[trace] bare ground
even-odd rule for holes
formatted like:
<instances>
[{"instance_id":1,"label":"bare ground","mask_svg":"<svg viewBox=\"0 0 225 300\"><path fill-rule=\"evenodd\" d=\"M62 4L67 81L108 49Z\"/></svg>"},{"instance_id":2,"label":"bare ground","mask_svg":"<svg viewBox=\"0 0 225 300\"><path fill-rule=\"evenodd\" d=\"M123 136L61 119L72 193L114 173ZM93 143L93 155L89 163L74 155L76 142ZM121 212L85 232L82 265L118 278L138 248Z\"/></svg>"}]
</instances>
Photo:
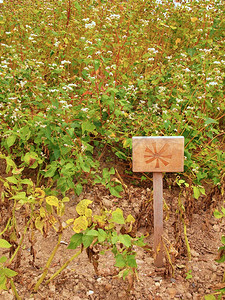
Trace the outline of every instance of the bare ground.
<instances>
[{"instance_id":1,"label":"bare ground","mask_svg":"<svg viewBox=\"0 0 225 300\"><path fill-rule=\"evenodd\" d=\"M45 265L58 239L57 234L52 230L45 239L38 233L35 248L36 257L33 265L32 260L31 247L28 239L20 254L22 263L16 268L18 274L15 279L15 283L18 293L22 299L33 299L37 300L46 299L71 299L75 300L84 299L106 299L110 300L121 299L184 299L203 299L204 295L212 293L218 288L223 286L222 281L224 268L223 264L218 264L215 260L218 254L218 247L221 246L220 240L225 231L225 220L216 220L213 215L214 208L222 203L222 197L218 192L209 190L205 199L200 199L194 203L188 204L185 195L182 196L189 216L185 221L187 226L187 235L191 250L192 259L188 262L182 224L179 220L179 213L177 212L179 192L176 187L169 188L165 187L164 192L165 205L164 236L165 245L170 252L171 265L165 257L165 267L159 269L155 268L153 254L149 249L137 248L138 277L134 281L133 286L129 277L126 281L117 277L118 270L114 266L114 258L110 252L100 257L97 275L93 266L89 261L85 251L76 259L54 280L47 285L41 285L37 293L33 293L32 288L42 273ZM138 222L137 231L138 236L142 234L148 235L145 241L152 247L153 226L152 189L144 186L140 187L129 185L127 190L119 200L111 195L102 187L87 188L79 197L72 195L66 209L66 213L63 218L67 220L75 215L75 205L82 199L89 199L94 201L92 207L94 211L103 206L109 209L119 207L124 210L125 215L132 213ZM60 247L50 268L48 276L52 275L66 260L74 254L76 250L66 249L73 232L66 231L63 236ZM13 299L13 292L9 291L0 291L0 299L5 300ZM191 278L186 279L188 271Z\"/></svg>"}]
</instances>

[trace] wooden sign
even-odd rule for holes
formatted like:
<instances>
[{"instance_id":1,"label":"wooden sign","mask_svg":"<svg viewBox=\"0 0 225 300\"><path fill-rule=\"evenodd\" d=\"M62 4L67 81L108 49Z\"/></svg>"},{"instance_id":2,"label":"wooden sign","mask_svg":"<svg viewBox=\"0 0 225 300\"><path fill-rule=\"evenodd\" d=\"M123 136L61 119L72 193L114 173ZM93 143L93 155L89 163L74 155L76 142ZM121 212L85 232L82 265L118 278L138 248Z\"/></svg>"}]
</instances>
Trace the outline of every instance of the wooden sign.
<instances>
[{"instance_id":1,"label":"wooden sign","mask_svg":"<svg viewBox=\"0 0 225 300\"><path fill-rule=\"evenodd\" d=\"M133 147L133 171L136 172L182 172L184 163L184 137L176 136L178 137L133 137L132 141Z\"/></svg>"},{"instance_id":2,"label":"wooden sign","mask_svg":"<svg viewBox=\"0 0 225 300\"><path fill-rule=\"evenodd\" d=\"M163 267L163 246L162 242L163 228L163 177L162 172L182 172L184 163L184 137L180 136L174 137L132 137L133 155L133 172L153 172L153 195L154 217L154 241L155 263L156 267Z\"/></svg>"}]
</instances>

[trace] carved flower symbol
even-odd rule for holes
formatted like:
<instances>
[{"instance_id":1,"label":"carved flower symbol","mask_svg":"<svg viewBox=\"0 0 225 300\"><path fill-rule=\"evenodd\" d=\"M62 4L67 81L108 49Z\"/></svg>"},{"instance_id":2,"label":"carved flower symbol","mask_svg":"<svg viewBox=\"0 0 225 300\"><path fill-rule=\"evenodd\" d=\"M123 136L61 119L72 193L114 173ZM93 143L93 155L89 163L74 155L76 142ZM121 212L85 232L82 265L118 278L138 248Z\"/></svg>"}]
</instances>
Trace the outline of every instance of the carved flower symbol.
<instances>
[{"instance_id":1,"label":"carved flower symbol","mask_svg":"<svg viewBox=\"0 0 225 300\"><path fill-rule=\"evenodd\" d=\"M144 155L144 157L146 160L146 164L150 163L154 161L156 161L156 163L155 168L159 168L159 162L161 162L166 166L169 164L168 159L169 161L172 157L172 155L170 154L166 154L165 156L165 152L167 152L169 148L169 146L167 143L158 151L157 152L156 142L152 142L152 145L153 151L148 147L146 145L145 153L148 153Z\"/></svg>"}]
</instances>

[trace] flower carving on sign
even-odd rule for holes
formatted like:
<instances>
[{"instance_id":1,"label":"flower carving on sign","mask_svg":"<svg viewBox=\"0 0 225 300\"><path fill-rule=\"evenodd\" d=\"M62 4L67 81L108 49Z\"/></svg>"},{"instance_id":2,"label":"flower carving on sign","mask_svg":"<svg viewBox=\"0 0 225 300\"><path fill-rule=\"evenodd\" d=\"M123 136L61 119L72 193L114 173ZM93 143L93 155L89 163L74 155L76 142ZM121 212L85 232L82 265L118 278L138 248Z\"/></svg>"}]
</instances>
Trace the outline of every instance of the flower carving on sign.
<instances>
[{"instance_id":1,"label":"flower carving on sign","mask_svg":"<svg viewBox=\"0 0 225 300\"><path fill-rule=\"evenodd\" d=\"M156 142L152 142L151 145L153 150L146 146L144 158L145 158L146 165L154 161L156 162L155 167L155 168L159 168L160 167L159 163L161 162L164 166L167 166L172 157L172 155L170 154L168 154L169 146L167 143L163 145L159 151L157 151Z\"/></svg>"}]
</instances>

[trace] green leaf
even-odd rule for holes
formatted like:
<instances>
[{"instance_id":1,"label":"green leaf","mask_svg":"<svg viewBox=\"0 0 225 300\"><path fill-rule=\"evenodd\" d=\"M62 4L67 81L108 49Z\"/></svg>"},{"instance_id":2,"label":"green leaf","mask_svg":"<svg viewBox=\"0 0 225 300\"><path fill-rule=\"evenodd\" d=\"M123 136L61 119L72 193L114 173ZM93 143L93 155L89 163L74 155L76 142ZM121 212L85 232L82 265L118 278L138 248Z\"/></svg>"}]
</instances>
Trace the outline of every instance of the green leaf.
<instances>
[{"instance_id":1,"label":"green leaf","mask_svg":"<svg viewBox=\"0 0 225 300\"><path fill-rule=\"evenodd\" d=\"M194 198L198 200L198 199L200 196L201 195L200 190L198 187L194 186L193 188Z\"/></svg>"},{"instance_id":2,"label":"green leaf","mask_svg":"<svg viewBox=\"0 0 225 300\"><path fill-rule=\"evenodd\" d=\"M7 290L6 284L7 280L7 279L2 273L0 276L0 291L3 290Z\"/></svg>"},{"instance_id":3,"label":"green leaf","mask_svg":"<svg viewBox=\"0 0 225 300\"><path fill-rule=\"evenodd\" d=\"M221 207L221 210L225 218L225 207Z\"/></svg>"},{"instance_id":4,"label":"green leaf","mask_svg":"<svg viewBox=\"0 0 225 300\"><path fill-rule=\"evenodd\" d=\"M7 146L10 147L14 144L16 140L16 136L14 135L9 136L6 140Z\"/></svg>"},{"instance_id":5,"label":"green leaf","mask_svg":"<svg viewBox=\"0 0 225 300\"><path fill-rule=\"evenodd\" d=\"M114 196L118 198L121 198L120 192L123 191L122 185L119 184L114 186L110 185L109 187L110 193Z\"/></svg>"},{"instance_id":6,"label":"green leaf","mask_svg":"<svg viewBox=\"0 0 225 300\"><path fill-rule=\"evenodd\" d=\"M115 266L121 268L125 267L126 266L126 262L122 254L118 254L118 256L117 254L115 258L116 260Z\"/></svg>"},{"instance_id":7,"label":"green leaf","mask_svg":"<svg viewBox=\"0 0 225 300\"><path fill-rule=\"evenodd\" d=\"M112 219L109 221L117 223L118 224L125 224L124 216L123 215L123 211L119 208L116 209L116 210L112 212Z\"/></svg>"},{"instance_id":8,"label":"green leaf","mask_svg":"<svg viewBox=\"0 0 225 300\"><path fill-rule=\"evenodd\" d=\"M15 176L9 176L11 177L6 177L6 180L11 183L16 184L18 183L18 181Z\"/></svg>"},{"instance_id":9,"label":"green leaf","mask_svg":"<svg viewBox=\"0 0 225 300\"><path fill-rule=\"evenodd\" d=\"M74 5L78 11L79 13L81 11L81 7L77 1L76 1Z\"/></svg>"},{"instance_id":10,"label":"green leaf","mask_svg":"<svg viewBox=\"0 0 225 300\"><path fill-rule=\"evenodd\" d=\"M211 118L206 118L205 121L205 125L214 124L212 123L217 124L218 124L218 121L215 120Z\"/></svg>"},{"instance_id":11,"label":"green leaf","mask_svg":"<svg viewBox=\"0 0 225 300\"><path fill-rule=\"evenodd\" d=\"M0 248L10 248L12 245L7 241L3 239L0 239Z\"/></svg>"},{"instance_id":12,"label":"green leaf","mask_svg":"<svg viewBox=\"0 0 225 300\"><path fill-rule=\"evenodd\" d=\"M96 128L96 126L92 123L90 121L86 121L82 123L82 132L84 135L85 131L89 132L93 132Z\"/></svg>"},{"instance_id":13,"label":"green leaf","mask_svg":"<svg viewBox=\"0 0 225 300\"><path fill-rule=\"evenodd\" d=\"M83 189L82 184L78 183L77 185L76 183L75 190L76 194L79 196L82 192Z\"/></svg>"},{"instance_id":14,"label":"green leaf","mask_svg":"<svg viewBox=\"0 0 225 300\"><path fill-rule=\"evenodd\" d=\"M221 241L225 246L225 236L222 236Z\"/></svg>"},{"instance_id":15,"label":"green leaf","mask_svg":"<svg viewBox=\"0 0 225 300\"><path fill-rule=\"evenodd\" d=\"M215 209L214 213L214 217L217 219L219 219L223 217L223 214L216 209Z\"/></svg>"},{"instance_id":16,"label":"green leaf","mask_svg":"<svg viewBox=\"0 0 225 300\"><path fill-rule=\"evenodd\" d=\"M128 255L127 258L127 263L129 267L133 268L137 268L137 263L136 262L135 255Z\"/></svg>"},{"instance_id":17,"label":"green leaf","mask_svg":"<svg viewBox=\"0 0 225 300\"><path fill-rule=\"evenodd\" d=\"M49 169L44 173L44 177L53 177L54 176L57 169L57 166L55 164L51 164L49 167Z\"/></svg>"},{"instance_id":18,"label":"green leaf","mask_svg":"<svg viewBox=\"0 0 225 300\"><path fill-rule=\"evenodd\" d=\"M131 237L129 235L125 234L126 235L120 235L118 236L119 240L124 246L129 247L131 246Z\"/></svg>"},{"instance_id":19,"label":"green leaf","mask_svg":"<svg viewBox=\"0 0 225 300\"><path fill-rule=\"evenodd\" d=\"M25 200L23 201L27 200L26 193L24 192L19 192L14 196L9 199L21 200Z\"/></svg>"},{"instance_id":20,"label":"green leaf","mask_svg":"<svg viewBox=\"0 0 225 300\"><path fill-rule=\"evenodd\" d=\"M82 244L82 241L83 233L78 233L74 234L71 238L69 246L68 244L68 249L75 249Z\"/></svg>"},{"instance_id":21,"label":"green leaf","mask_svg":"<svg viewBox=\"0 0 225 300\"><path fill-rule=\"evenodd\" d=\"M115 245L118 241L119 240L118 236L116 232L113 232L111 240L112 244L114 244Z\"/></svg>"},{"instance_id":22,"label":"green leaf","mask_svg":"<svg viewBox=\"0 0 225 300\"><path fill-rule=\"evenodd\" d=\"M3 271L6 277L10 278L16 276L18 273L10 269L6 268L5 268L1 271Z\"/></svg>"},{"instance_id":23,"label":"green leaf","mask_svg":"<svg viewBox=\"0 0 225 300\"><path fill-rule=\"evenodd\" d=\"M213 295L212 295L208 294L210 295L205 295L204 298L206 300L216 300L216 297Z\"/></svg>"},{"instance_id":24,"label":"green leaf","mask_svg":"<svg viewBox=\"0 0 225 300\"><path fill-rule=\"evenodd\" d=\"M25 184L31 186L33 186L33 183L31 179L24 179L20 180L21 185L22 184Z\"/></svg>"},{"instance_id":25,"label":"green leaf","mask_svg":"<svg viewBox=\"0 0 225 300\"><path fill-rule=\"evenodd\" d=\"M97 230L92 229L86 232L87 237L88 236L96 236L96 238L99 234Z\"/></svg>"},{"instance_id":26,"label":"green leaf","mask_svg":"<svg viewBox=\"0 0 225 300\"><path fill-rule=\"evenodd\" d=\"M1 258L0 256L0 263L5 263L7 261L7 257L6 256L2 256Z\"/></svg>"},{"instance_id":27,"label":"green leaf","mask_svg":"<svg viewBox=\"0 0 225 300\"><path fill-rule=\"evenodd\" d=\"M88 248L92 243L94 239L94 236L83 235L82 240L83 246L86 248Z\"/></svg>"},{"instance_id":28,"label":"green leaf","mask_svg":"<svg viewBox=\"0 0 225 300\"><path fill-rule=\"evenodd\" d=\"M107 236L107 234L103 229L99 228L98 231L98 241L100 242L104 242L106 240Z\"/></svg>"},{"instance_id":29,"label":"green leaf","mask_svg":"<svg viewBox=\"0 0 225 300\"><path fill-rule=\"evenodd\" d=\"M131 270L127 269L125 270L124 271L122 276L123 278L124 281L125 279L128 275L130 272L130 271Z\"/></svg>"}]
</instances>

